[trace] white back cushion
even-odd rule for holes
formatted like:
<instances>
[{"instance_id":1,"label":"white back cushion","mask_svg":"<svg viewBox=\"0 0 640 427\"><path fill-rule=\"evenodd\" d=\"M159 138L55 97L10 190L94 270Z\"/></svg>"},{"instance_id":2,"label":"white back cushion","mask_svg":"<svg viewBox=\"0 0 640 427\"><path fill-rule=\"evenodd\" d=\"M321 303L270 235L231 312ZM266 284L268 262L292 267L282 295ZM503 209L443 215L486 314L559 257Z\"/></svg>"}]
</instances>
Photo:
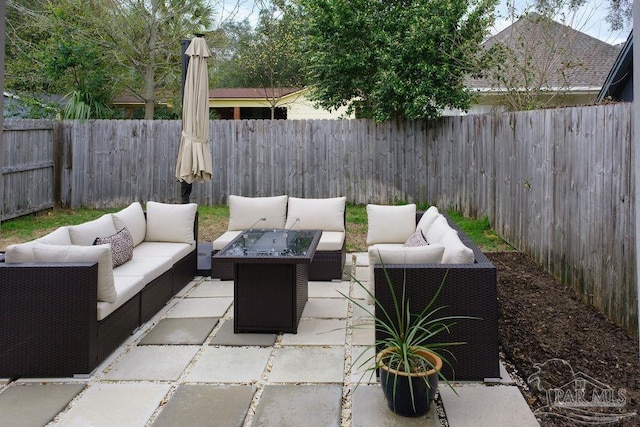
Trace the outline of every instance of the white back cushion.
<instances>
[{"instance_id":1,"label":"white back cushion","mask_svg":"<svg viewBox=\"0 0 640 427\"><path fill-rule=\"evenodd\" d=\"M367 208L368 225L367 242L370 245L378 243L404 243L416 230L415 216L416 210L416 205L412 204L400 206L379 205L369 204Z\"/></svg>"},{"instance_id":2,"label":"white back cushion","mask_svg":"<svg viewBox=\"0 0 640 427\"><path fill-rule=\"evenodd\" d=\"M147 211L146 232L145 241L156 242L194 243L194 223L197 210L197 204L193 203L185 204L168 204L149 201L146 205Z\"/></svg>"},{"instance_id":3,"label":"white back cushion","mask_svg":"<svg viewBox=\"0 0 640 427\"><path fill-rule=\"evenodd\" d=\"M344 220L346 201L346 197L326 198L318 199L289 197L288 202L286 228L301 229L313 229L325 231L345 231Z\"/></svg>"},{"instance_id":4,"label":"white back cushion","mask_svg":"<svg viewBox=\"0 0 640 427\"><path fill-rule=\"evenodd\" d=\"M63 226L46 235L32 241L19 244L16 244L7 246L5 256L5 262L10 263L34 262L33 247L40 243L44 244L63 245L71 245L71 241L69 235L68 226Z\"/></svg>"},{"instance_id":5,"label":"white back cushion","mask_svg":"<svg viewBox=\"0 0 640 427\"><path fill-rule=\"evenodd\" d=\"M116 301L117 296L114 284L111 253L110 245L81 246L73 245L57 245L39 244L33 247L35 262L98 262L98 273L97 296L98 300L112 303Z\"/></svg>"},{"instance_id":6,"label":"white back cushion","mask_svg":"<svg viewBox=\"0 0 640 427\"><path fill-rule=\"evenodd\" d=\"M72 245L79 245L88 246L92 245L96 238L110 236L116 233L116 231L111 214L105 214L98 219L77 225L71 226L69 228L69 233Z\"/></svg>"},{"instance_id":7,"label":"white back cushion","mask_svg":"<svg viewBox=\"0 0 640 427\"><path fill-rule=\"evenodd\" d=\"M139 202L135 202L116 213L112 214L114 225L117 231L119 231L123 228L127 228L132 235L134 247L144 241L146 232L146 222L143 209Z\"/></svg>"},{"instance_id":8,"label":"white back cushion","mask_svg":"<svg viewBox=\"0 0 640 427\"><path fill-rule=\"evenodd\" d=\"M463 244L455 230L450 230L445 232L440 241L440 242L445 248L442 262L445 264L473 264L475 260L473 250Z\"/></svg>"},{"instance_id":9,"label":"white back cushion","mask_svg":"<svg viewBox=\"0 0 640 427\"><path fill-rule=\"evenodd\" d=\"M420 229L425 237L428 230L434 222L439 215L439 211L435 206L431 206L424 212L416 227L416 230Z\"/></svg>"},{"instance_id":10,"label":"white back cushion","mask_svg":"<svg viewBox=\"0 0 640 427\"><path fill-rule=\"evenodd\" d=\"M425 238L429 244L439 243L441 239L445 232L451 230L455 232L449 225L445 217L441 214L439 214L425 234Z\"/></svg>"},{"instance_id":11,"label":"white back cushion","mask_svg":"<svg viewBox=\"0 0 640 427\"><path fill-rule=\"evenodd\" d=\"M288 197L286 195L269 197L247 197L230 195L228 201L230 218L229 219L228 231L232 231L245 230L251 228L271 228L280 229L284 228L287 208L287 201Z\"/></svg>"}]
</instances>

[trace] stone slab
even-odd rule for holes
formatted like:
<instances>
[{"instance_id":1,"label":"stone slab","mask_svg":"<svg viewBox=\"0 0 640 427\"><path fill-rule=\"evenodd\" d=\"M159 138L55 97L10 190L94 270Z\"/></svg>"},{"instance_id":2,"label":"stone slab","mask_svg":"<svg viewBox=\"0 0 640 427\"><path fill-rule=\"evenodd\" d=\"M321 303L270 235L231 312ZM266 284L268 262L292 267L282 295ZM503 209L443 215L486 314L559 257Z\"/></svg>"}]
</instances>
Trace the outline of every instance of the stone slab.
<instances>
[{"instance_id":1,"label":"stone slab","mask_svg":"<svg viewBox=\"0 0 640 427\"><path fill-rule=\"evenodd\" d=\"M200 298L223 297L233 297L234 285L234 281L219 281L205 280L192 290L188 295L189 298Z\"/></svg>"},{"instance_id":2,"label":"stone slab","mask_svg":"<svg viewBox=\"0 0 640 427\"><path fill-rule=\"evenodd\" d=\"M348 281L334 282L320 281L310 281L308 285L308 292L309 298L342 298L339 292L341 292L346 295L348 295L350 285Z\"/></svg>"},{"instance_id":3,"label":"stone slab","mask_svg":"<svg viewBox=\"0 0 640 427\"><path fill-rule=\"evenodd\" d=\"M226 346L252 346L269 347L273 346L276 340L277 336L276 334L260 333L234 333L233 319L226 319L211 341L209 345Z\"/></svg>"},{"instance_id":4,"label":"stone slab","mask_svg":"<svg viewBox=\"0 0 640 427\"><path fill-rule=\"evenodd\" d=\"M342 387L337 385L267 385L264 389L257 407L252 426L269 427L295 426L316 427L339 427L341 423L341 409Z\"/></svg>"},{"instance_id":5,"label":"stone slab","mask_svg":"<svg viewBox=\"0 0 640 427\"><path fill-rule=\"evenodd\" d=\"M513 426L526 427L538 427L539 423L534 416L517 386L506 386L498 385L494 386L470 385L456 387L457 396L451 389L441 384L438 388L447 418L450 426L463 427L509 427Z\"/></svg>"},{"instance_id":6,"label":"stone slab","mask_svg":"<svg viewBox=\"0 0 640 427\"><path fill-rule=\"evenodd\" d=\"M97 427L135 427L144 426L159 406L170 389L170 384L146 383L97 383L89 386L72 406L57 421L57 425L68 427L84 427L88 426Z\"/></svg>"},{"instance_id":7,"label":"stone slab","mask_svg":"<svg viewBox=\"0 0 640 427\"><path fill-rule=\"evenodd\" d=\"M105 379L114 380L177 380L185 369L190 363L200 348L197 346L137 346L132 348L112 365L105 375Z\"/></svg>"},{"instance_id":8,"label":"stone slab","mask_svg":"<svg viewBox=\"0 0 640 427\"><path fill-rule=\"evenodd\" d=\"M141 340L140 345L190 345L203 344L218 322L219 318L208 318L167 318L163 319Z\"/></svg>"},{"instance_id":9,"label":"stone slab","mask_svg":"<svg viewBox=\"0 0 640 427\"><path fill-rule=\"evenodd\" d=\"M165 405L153 423L153 427L198 426L242 426L256 390L256 386L235 385L186 384L181 384Z\"/></svg>"},{"instance_id":10,"label":"stone slab","mask_svg":"<svg viewBox=\"0 0 640 427\"><path fill-rule=\"evenodd\" d=\"M287 333L282 335L281 345L285 346L294 345L344 345L346 341L346 319L341 320L335 319L302 319L299 324L297 334L291 334Z\"/></svg>"},{"instance_id":11,"label":"stone slab","mask_svg":"<svg viewBox=\"0 0 640 427\"><path fill-rule=\"evenodd\" d=\"M261 380L271 354L272 348L254 347L207 347L202 353L186 375L186 381L191 382L236 383L248 383Z\"/></svg>"},{"instance_id":12,"label":"stone slab","mask_svg":"<svg viewBox=\"0 0 640 427\"><path fill-rule=\"evenodd\" d=\"M85 388L84 384L50 384L43 384L15 385L9 387L0 393L0 424L15 427L28 427L48 424L60 412Z\"/></svg>"},{"instance_id":13,"label":"stone slab","mask_svg":"<svg viewBox=\"0 0 640 427\"><path fill-rule=\"evenodd\" d=\"M283 347L276 352L273 362L273 365L268 377L268 383L342 383L344 376L344 347Z\"/></svg>"},{"instance_id":14,"label":"stone slab","mask_svg":"<svg viewBox=\"0 0 640 427\"><path fill-rule=\"evenodd\" d=\"M352 427L386 426L390 427L397 426L404 426L439 427L440 421L434 404L433 403L428 413L420 417L404 417L394 414L388 407L382 389L380 385L359 385L353 393L352 400ZM450 427L458 427L458 425L449 423Z\"/></svg>"},{"instance_id":15,"label":"stone slab","mask_svg":"<svg viewBox=\"0 0 640 427\"><path fill-rule=\"evenodd\" d=\"M339 298L309 298L302 313L302 318L316 318L339 319L346 319L348 314L348 300L341 297ZM336 293L336 297L340 295Z\"/></svg>"},{"instance_id":16,"label":"stone slab","mask_svg":"<svg viewBox=\"0 0 640 427\"><path fill-rule=\"evenodd\" d=\"M185 298L178 302L174 308L167 314L167 318L183 318L206 317L223 317L233 302L232 298L225 297L223 298Z\"/></svg>"}]
</instances>

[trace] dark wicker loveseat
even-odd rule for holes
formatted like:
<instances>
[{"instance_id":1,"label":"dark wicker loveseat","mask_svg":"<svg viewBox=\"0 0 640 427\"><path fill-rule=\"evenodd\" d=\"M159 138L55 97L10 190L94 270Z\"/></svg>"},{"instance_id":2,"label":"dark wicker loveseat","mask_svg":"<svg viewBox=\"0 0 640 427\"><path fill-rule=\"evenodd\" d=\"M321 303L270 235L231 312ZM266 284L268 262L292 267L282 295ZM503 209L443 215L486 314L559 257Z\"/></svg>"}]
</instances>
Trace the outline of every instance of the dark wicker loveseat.
<instances>
[{"instance_id":1,"label":"dark wicker loveseat","mask_svg":"<svg viewBox=\"0 0 640 427\"><path fill-rule=\"evenodd\" d=\"M98 263L31 263L9 264L0 259L0 343L0 378L33 377L67 377L75 375L88 375L117 348L142 324L150 319L176 294L194 278L197 268L197 252L195 248L177 262L171 268L149 283L139 292L102 320L97 321L97 297ZM197 243L197 213L194 224L194 238Z\"/></svg>"},{"instance_id":2,"label":"dark wicker loveseat","mask_svg":"<svg viewBox=\"0 0 640 427\"><path fill-rule=\"evenodd\" d=\"M475 264L458 264L384 265L397 295L401 295L403 282L406 277L406 294L409 299L412 312L420 312L432 298L446 274L446 280L435 306L447 307L438 312L438 316L469 316L481 319L458 319L449 334L442 333L435 342L463 342L467 344L451 346L447 349L456 357L447 357L453 367L443 366L443 373L449 380L461 381L465 380L478 381L500 378L498 330L497 285L496 268L486 256L453 221L447 218L450 226L458 231L459 237L465 245L473 250L475 257ZM375 286L375 295L388 312L393 311L393 302L390 289L387 283L382 265L377 264L374 268ZM377 330L376 339L383 339L383 334ZM416 223L421 218L418 213Z\"/></svg>"}]
</instances>

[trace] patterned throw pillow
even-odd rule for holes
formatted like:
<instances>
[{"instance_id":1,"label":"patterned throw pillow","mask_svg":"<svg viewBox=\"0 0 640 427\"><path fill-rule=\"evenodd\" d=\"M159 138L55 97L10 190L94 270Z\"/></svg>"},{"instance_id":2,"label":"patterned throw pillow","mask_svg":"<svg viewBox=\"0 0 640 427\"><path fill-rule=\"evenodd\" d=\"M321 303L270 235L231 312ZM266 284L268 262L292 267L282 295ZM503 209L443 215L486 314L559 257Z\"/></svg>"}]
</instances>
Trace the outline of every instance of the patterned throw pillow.
<instances>
[{"instance_id":1,"label":"patterned throw pillow","mask_svg":"<svg viewBox=\"0 0 640 427\"><path fill-rule=\"evenodd\" d=\"M428 245L428 244L420 228L416 232L411 235L403 245L403 247L417 247L424 246Z\"/></svg>"},{"instance_id":2,"label":"patterned throw pillow","mask_svg":"<svg viewBox=\"0 0 640 427\"><path fill-rule=\"evenodd\" d=\"M100 238L96 238L93 244L95 245L106 244L110 244L112 255L112 265L114 268L132 259L133 253L133 239L131 234L127 228L123 228L115 234L110 236Z\"/></svg>"}]
</instances>

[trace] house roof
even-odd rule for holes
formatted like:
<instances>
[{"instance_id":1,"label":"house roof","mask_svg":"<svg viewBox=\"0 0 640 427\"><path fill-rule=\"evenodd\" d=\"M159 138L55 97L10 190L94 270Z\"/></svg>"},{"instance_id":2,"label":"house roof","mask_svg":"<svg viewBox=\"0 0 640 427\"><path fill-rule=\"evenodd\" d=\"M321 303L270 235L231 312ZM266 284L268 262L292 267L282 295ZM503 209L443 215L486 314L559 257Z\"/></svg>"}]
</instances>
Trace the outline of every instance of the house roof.
<instances>
[{"instance_id":1,"label":"house roof","mask_svg":"<svg viewBox=\"0 0 640 427\"><path fill-rule=\"evenodd\" d=\"M302 88L296 87L289 88L215 88L210 90L210 99L255 99L276 98L280 98L302 90Z\"/></svg>"},{"instance_id":2,"label":"house roof","mask_svg":"<svg viewBox=\"0 0 640 427\"><path fill-rule=\"evenodd\" d=\"M612 67L596 99L596 103L600 102L608 96L616 99L620 98L627 84L633 77L633 31L631 31Z\"/></svg>"},{"instance_id":3,"label":"house roof","mask_svg":"<svg viewBox=\"0 0 640 427\"><path fill-rule=\"evenodd\" d=\"M488 49L500 43L510 49L514 54L515 63L520 65L531 64L540 79L545 80L539 83L541 88L554 89L592 90L600 88L619 52L619 48L536 13L531 12L483 43L483 47ZM467 86L477 90L498 89L498 85L488 78L474 79L470 77L467 81Z\"/></svg>"}]
</instances>

